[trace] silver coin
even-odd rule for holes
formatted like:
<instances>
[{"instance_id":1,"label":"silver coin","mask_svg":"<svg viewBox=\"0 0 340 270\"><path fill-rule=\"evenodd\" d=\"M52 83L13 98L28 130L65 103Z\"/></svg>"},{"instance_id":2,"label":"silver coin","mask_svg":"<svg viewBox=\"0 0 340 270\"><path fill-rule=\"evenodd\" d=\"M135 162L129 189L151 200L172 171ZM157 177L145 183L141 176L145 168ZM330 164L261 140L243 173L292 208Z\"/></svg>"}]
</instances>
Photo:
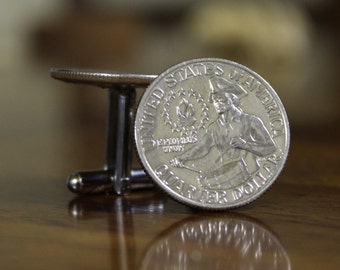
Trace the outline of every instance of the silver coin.
<instances>
[{"instance_id":1,"label":"silver coin","mask_svg":"<svg viewBox=\"0 0 340 270\"><path fill-rule=\"evenodd\" d=\"M290 136L287 115L279 98L271 86L255 72L237 63L221 59L207 58L187 61L170 68L155 79L149 86L143 96L138 107L135 123L135 140L140 158L147 172L160 187L174 199L190 206L208 209L227 209L241 206L255 200L271 186L281 171L287 158Z\"/></svg>"},{"instance_id":2,"label":"silver coin","mask_svg":"<svg viewBox=\"0 0 340 270\"><path fill-rule=\"evenodd\" d=\"M60 68L51 68L50 73L51 77L60 80L68 82L75 83L91 84L99 86L104 88L111 87L117 85L127 84L137 86L147 86L158 76L154 75L126 74L122 73L117 73L101 71L85 70L78 69Z\"/></svg>"}]
</instances>

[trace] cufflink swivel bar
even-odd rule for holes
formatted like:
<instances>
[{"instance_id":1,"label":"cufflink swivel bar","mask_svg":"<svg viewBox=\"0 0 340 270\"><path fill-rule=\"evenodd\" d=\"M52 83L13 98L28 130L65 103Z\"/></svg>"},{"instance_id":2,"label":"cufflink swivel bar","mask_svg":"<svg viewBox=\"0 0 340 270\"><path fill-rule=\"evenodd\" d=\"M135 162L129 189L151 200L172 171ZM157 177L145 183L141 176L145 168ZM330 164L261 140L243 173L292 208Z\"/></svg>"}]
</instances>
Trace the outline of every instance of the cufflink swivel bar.
<instances>
[{"instance_id":1,"label":"cufflink swivel bar","mask_svg":"<svg viewBox=\"0 0 340 270\"><path fill-rule=\"evenodd\" d=\"M120 195L126 194L131 190L150 188L154 185L142 169L132 169L133 128L133 117L136 92L136 87L146 87L158 76L154 75L122 74L116 74L92 71L52 68L50 73L53 78L67 82L87 84L91 84L108 89L109 95L109 103L107 123L107 127L106 162L104 170L79 172L75 173L68 178L67 183L68 188L73 192L79 194L113 193Z\"/></svg>"}]
</instances>

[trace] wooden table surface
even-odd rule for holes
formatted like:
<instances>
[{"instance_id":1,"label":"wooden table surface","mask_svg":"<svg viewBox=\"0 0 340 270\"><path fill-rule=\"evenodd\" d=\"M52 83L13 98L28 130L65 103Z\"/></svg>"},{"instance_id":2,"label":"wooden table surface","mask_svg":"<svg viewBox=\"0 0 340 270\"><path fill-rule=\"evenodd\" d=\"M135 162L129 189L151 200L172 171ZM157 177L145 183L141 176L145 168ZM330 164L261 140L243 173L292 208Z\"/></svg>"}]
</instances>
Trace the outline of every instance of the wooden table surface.
<instances>
[{"instance_id":1,"label":"wooden table surface","mask_svg":"<svg viewBox=\"0 0 340 270\"><path fill-rule=\"evenodd\" d=\"M256 201L249 205L232 211L214 212L194 210L173 201L156 190L135 192L126 197L101 196L78 197L67 190L65 182L68 173L82 169L90 164L99 165L103 161L97 160L104 143L90 132L77 131L66 133L52 131L47 134L43 132L14 138L4 138L1 143L0 236L0 269L197 269L339 269L340 261L340 144L337 136L321 138L309 132L296 137L293 132L290 154L285 168L272 188Z\"/></svg>"}]
</instances>

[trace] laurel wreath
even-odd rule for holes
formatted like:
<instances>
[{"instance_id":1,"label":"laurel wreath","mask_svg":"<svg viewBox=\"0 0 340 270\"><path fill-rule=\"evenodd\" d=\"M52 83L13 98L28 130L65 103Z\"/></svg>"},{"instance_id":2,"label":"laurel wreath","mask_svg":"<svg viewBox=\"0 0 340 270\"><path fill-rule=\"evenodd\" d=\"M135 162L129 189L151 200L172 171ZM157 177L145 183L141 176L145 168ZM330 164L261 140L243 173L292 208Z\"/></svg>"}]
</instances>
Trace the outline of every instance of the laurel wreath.
<instances>
[{"instance_id":1,"label":"laurel wreath","mask_svg":"<svg viewBox=\"0 0 340 270\"><path fill-rule=\"evenodd\" d=\"M203 96L192 88L188 91L181 87L178 91L171 90L165 98L164 101L164 108L161 115L163 119L166 126L168 125L173 133L180 133L181 136L196 136L199 129L203 129L205 130L207 126L206 125L209 120L209 108L204 100ZM199 105L201 112L199 116L200 119L196 119L197 116L193 104L194 102ZM176 111L177 119L173 119L171 116L171 110L176 107ZM174 105L172 104L177 101L177 106L172 106Z\"/></svg>"}]
</instances>

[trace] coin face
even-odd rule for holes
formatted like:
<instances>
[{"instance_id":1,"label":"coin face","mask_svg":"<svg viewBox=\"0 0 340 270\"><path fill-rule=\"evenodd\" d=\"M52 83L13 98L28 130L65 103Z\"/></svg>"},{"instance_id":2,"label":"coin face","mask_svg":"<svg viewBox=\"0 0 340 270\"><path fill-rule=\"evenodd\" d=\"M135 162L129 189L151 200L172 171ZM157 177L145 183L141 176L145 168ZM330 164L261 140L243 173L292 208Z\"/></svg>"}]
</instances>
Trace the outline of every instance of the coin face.
<instances>
[{"instance_id":1,"label":"coin face","mask_svg":"<svg viewBox=\"0 0 340 270\"><path fill-rule=\"evenodd\" d=\"M255 200L268 189L278 176L284 165L288 152L290 135L287 115L279 98L271 86L256 73L241 65L227 60L212 58L187 61L168 69L154 80L149 86L143 96L138 107L135 123L135 140L140 158L147 172L160 187L173 198L190 206L208 209L226 209L241 206Z\"/></svg>"}]
</instances>

